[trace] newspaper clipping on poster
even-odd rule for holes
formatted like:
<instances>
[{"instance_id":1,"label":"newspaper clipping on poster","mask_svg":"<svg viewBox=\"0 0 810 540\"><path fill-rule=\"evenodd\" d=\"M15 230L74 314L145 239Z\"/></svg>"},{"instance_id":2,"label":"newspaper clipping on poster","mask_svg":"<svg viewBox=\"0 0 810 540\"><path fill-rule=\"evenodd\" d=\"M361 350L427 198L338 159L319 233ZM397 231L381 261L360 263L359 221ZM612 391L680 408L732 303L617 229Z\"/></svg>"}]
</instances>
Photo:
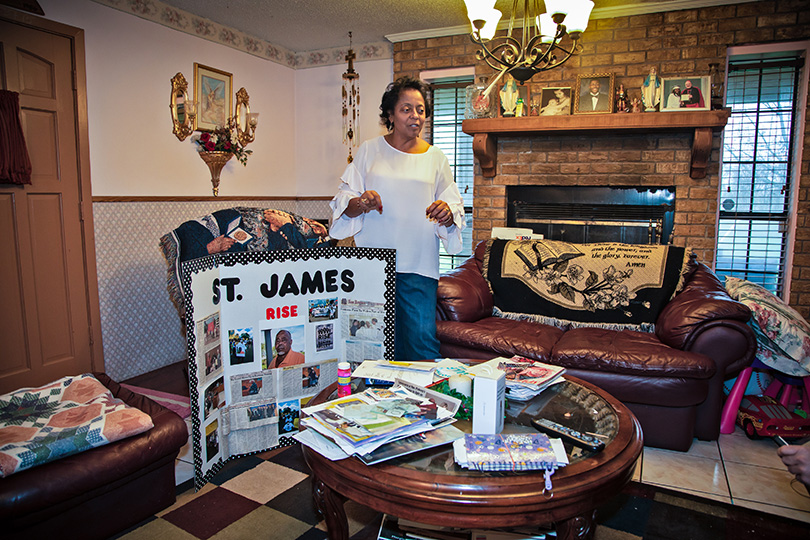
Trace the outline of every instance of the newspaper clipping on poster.
<instances>
[{"instance_id":1,"label":"newspaper clipping on poster","mask_svg":"<svg viewBox=\"0 0 810 540\"><path fill-rule=\"evenodd\" d=\"M340 248L220 254L182 263L182 272L187 321L192 417L192 438L195 466L195 486L199 489L231 458L294 443L292 435L298 431L301 407L337 380L337 363L344 360L356 363L371 359L393 359L394 300L386 300L386 290L394 290L395 276L394 250L363 248Z\"/></svg>"}]
</instances>

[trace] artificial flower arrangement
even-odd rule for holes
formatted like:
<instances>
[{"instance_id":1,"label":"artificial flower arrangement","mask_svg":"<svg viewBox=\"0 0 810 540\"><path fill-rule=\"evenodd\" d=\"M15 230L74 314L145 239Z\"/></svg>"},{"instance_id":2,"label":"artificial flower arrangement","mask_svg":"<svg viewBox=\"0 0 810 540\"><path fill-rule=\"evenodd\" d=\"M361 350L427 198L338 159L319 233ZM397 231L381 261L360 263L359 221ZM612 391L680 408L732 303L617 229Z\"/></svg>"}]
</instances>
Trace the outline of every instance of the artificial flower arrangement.
<instances>
[{"instance_id":1,"label":"artificial flower arrangement","mask_svg":"<svg viewBox=\"0 0 810 540\"><path fill-rule=\"evenodd\" d=\"M218 127L211 132L195 133L191 139L198 147L198 152L231 152L245 167L248 157L252 152L239 143L235 131L225 127Z\"/></svg>"}]
</instances>

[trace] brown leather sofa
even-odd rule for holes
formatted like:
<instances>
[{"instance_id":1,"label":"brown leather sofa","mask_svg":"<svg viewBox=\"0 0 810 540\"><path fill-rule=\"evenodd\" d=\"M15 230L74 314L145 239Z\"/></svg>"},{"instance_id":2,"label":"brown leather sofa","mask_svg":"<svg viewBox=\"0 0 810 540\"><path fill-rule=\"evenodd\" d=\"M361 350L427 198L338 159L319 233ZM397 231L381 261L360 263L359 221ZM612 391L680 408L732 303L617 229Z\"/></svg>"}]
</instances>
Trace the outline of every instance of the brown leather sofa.
<instances>
[{"instance_id":1,"label":"brown leather sofa","mask_svg":"<svg viewBox=\"0 0 810 540\"><path fill-rule=\"evenodd\" d=\"M0 480L0 539L58 538L87 540L107 538L149 517L174 503L176 491L175 480L175 460L180 449L188 440L186 424L177 414L145 397L123 388L103 373L95 373L96 378L127 404L146 412L152 419L154 427L143 433L16 473Z\"/></svg>"},{"instance_id":2,"label":"brown leather sofa","mask_svg":"<svg viewBox=\"0 0 810 540\"><path fill-rule=\"evenodd\" d=\"M563 329L534 322L493 317L493 297L481 271L486 243L481 241L472 257L456 269L442 276L438 286L437 331L443 357L487 359L517 355L565 367L568 373L599 386L627 405L641 422L646 445L682 451L688 450L694 437L704 440L715 440L719 435L720 417L724 399L723 381L751 363L756 349L756 338L746 323L750 316L749 308L730 298L714 273L704 264L690 261L683 289L662 310L657 319L654 333L586 328Z\"/></svg>"}]
</instances>

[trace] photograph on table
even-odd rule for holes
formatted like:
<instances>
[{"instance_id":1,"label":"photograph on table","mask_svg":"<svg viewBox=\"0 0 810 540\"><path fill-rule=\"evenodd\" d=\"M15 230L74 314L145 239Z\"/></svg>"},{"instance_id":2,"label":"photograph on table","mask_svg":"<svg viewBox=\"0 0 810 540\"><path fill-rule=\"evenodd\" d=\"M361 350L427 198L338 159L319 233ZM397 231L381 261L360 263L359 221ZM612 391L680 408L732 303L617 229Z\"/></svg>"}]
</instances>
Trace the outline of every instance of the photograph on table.
<instances>
[{"instance_id":1,"label":"photograph on table","mask_svg":"<svg viewBox=\"0 0 810 540\"><path fill-rule=\"evenodd\" d=\"M660 110L669 112L678 111L710 110L711 106L710 101L710 78L707 76L698 76L696 77L688 77L666 78L662 79L662 94Z\"/></svg>"},{"instance_id":2,"label":"photograph on table","mask_svg":"<svg viewBox=\"0 0 810 540\"><path fill-rule=\"evenodd\" d=\"M613 112L614 79L614 73L595 73L591 74L578 75L575 94L574 113L579 114L608 113Z\"/></svg>"}]
</instances>

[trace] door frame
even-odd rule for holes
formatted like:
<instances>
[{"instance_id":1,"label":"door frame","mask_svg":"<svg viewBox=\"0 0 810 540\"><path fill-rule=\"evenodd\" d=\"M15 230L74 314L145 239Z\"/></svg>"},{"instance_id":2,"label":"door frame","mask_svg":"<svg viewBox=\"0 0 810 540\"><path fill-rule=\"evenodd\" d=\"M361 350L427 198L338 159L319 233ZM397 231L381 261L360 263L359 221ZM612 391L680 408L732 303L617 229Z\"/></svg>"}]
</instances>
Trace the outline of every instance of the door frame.
<instances>
[{"instance_id":1,"label":"door frame","mask_svg":"<svg viewBox=\"0 0 810 540\"><path fill-rule=\"evenodd\" d=\"M71 42L74 95L73 102L75 117L77 168L77 174L79 182L80 215L82 236L82 245L87 297L88 326L92 369L96 371L105 371L104 363L96 256L93 215L89 144L86 70L84 30L6 7L0 5L0 19L21 26L50 33L67 38Z\"/></svg>"}]
</instances>

